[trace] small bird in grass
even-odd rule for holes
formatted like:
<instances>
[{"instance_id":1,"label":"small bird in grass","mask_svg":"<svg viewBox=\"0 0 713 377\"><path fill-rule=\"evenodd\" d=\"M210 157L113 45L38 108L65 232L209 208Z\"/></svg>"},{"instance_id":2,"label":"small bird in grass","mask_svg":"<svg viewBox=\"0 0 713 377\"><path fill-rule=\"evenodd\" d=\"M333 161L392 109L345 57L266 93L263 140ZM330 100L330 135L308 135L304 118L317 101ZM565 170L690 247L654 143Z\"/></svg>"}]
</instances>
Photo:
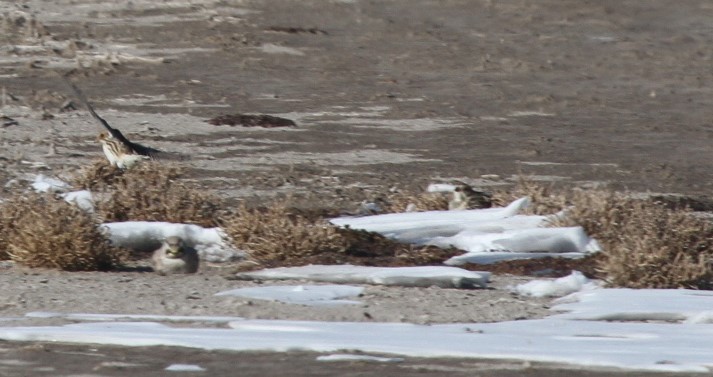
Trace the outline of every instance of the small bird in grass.
<instances>
[{"instance_id":1,"label":"small bird in grass","mask_svg":"<svg viewBox=\"0 0 713 377\"><path fill-rule=\"evenodd\" d=\"M139 154L128 145L120 141L116 138L105 132L101 132L98 137L98 141L101 143L104 154L111 165L123 169L130 168L138 162L152 158L148 155Z\"/></svg>"},{"instance_id":2,"label":"small bird in grass","mask_svg":"<svg viewBox=\"0 0 713 377\"><path fill-rule=\"evenodd\" d=\"M474 208L488 208L492 206L492 198L490 194L485 192L474 190L471 186L461 182L461 183L457 185L452 193L452 198L448 204L449 210L462 210Z\"/></svg>"},{"instance_id":3,"label":"small bird in grass","mask_svg":"<svg viewBox=\"0 0 713 377\"><path fill-rule=\"evenodd\" d=\"M102 149L107 159L111 165L123 169L129 168L140 161L152 158L163 152L156 149L144 146L130 141L117 129L110 126L107 121L97 114L84 95L78 87L68 80L65 80L82 103L86 106L92 116L105 128L107 132L101 132L97 140L102 144Z\"/></svg>"},{"instance_id":4,"label":"small bird in grass","mask_svg":"<svg viewBox=\"0 0 713 377\"><path fill-rule=\"evenodd\" d=\"M193 248L187 245L182 238L174 236L165 238L160 248L154 251L152 258L152 265L154 270L161 275L182 274L196 273L199 265L199 257L197 251Z\"/></svg>"}]
</instances>

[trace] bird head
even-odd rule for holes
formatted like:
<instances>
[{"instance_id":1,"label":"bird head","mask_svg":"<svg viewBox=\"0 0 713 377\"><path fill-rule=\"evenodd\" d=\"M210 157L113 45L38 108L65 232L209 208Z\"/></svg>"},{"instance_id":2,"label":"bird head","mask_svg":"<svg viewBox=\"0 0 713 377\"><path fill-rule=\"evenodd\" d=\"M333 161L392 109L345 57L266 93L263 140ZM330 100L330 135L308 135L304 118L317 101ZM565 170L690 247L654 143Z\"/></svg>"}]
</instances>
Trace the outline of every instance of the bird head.
<instances>
[{"instance_id":1,"label":"bird head","mask_svg":"<svg viewBox=\"0 0 713 377\"><path fill-rule=\"evenodd\" d=\"M105 141L109 139L110 137L110 135L106 132L102 132L98 135L97 140L100 141Z\"/></svg>"},{"instance_id":2,"label":"bird head","mask_svg":"<svg viewBox=\"0 0 713 377\"><path fill-rule=\"evenodd\" d=\"M167 248L166 255L171 258L180 258L183 253L183 249L185 245L184 241L180 237L174 236L165 238L165 243Z\"/></svg>"}]
</instances>

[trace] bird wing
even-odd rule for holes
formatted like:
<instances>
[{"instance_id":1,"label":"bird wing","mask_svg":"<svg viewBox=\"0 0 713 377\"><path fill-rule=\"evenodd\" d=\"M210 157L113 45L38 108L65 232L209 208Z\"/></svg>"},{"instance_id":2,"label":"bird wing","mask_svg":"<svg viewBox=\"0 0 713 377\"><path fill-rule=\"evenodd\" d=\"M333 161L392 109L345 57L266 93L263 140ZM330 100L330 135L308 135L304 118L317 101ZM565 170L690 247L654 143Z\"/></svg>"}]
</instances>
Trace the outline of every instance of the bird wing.
<instances>
[{"instance_id":1,"label":"bird wing","mask_svg":"<svg viewBox=\"0 0 713 377\"><path fill-rule=\"evenodd\" d=\"M88 110L93 117L110 133L112 137L118 140L122 143L126 145L138 154L153 157L163 152L160 150L148 147L129 141L118 129L111 127L107 121L97 114L81 90L69 80L65 79L67 83L72 89L75 94Z\"/></svg>"},{"instance_id":2,"label":"bird wing","mask_svg":"<svg viewBox=\"0 0 713 377\"><path fill-rule=\"evenodd\" d=\"M65 80L70 87L83 105L88 109L90 113L95 119L101 123L103 127L107 129L110 134L121 141L128 141L121 133L118 129L111 127L108 122L97 114L94 109L90 104L87 99L83 93L75 84L68 80Z\"/></svg>"}]
</instances>

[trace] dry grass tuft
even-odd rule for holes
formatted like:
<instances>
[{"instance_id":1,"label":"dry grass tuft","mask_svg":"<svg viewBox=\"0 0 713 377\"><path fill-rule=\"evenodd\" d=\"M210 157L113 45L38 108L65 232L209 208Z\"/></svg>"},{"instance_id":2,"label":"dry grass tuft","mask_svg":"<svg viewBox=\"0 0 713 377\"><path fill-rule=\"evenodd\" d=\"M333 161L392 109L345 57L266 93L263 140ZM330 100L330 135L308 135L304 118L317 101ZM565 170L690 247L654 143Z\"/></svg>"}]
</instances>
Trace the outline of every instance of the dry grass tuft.
<instances>
[{"instance_id":1,"label":"dry grass tuft","mask_svg":"<svg viewBox=\"0 0 713 377\"><path fill-rule=\"evenodd\" d=\"M75 186L91 190L95 193L97 214L106 221L162 221L178 223L189 223L209 227L217 226L221 213L219 200L210 194L191 187L177 179L184 173L180 168L164 163L143 163L126 170L115 169L102 161L97 162L81 171L72 182Z\"/></svg>"},{"instance_id":2,"label":"dry grass tuft","mask_svg":"<svg viewBox=\"0 0 713 377\"><path fill-rule=\"evenodd\" d=\"M390 194L386 199L382 209L388 213L396 213L405 212L409 206L413 207L416 211L447 210L448 208L448 195L444 193L437 193L425 192L421 193L403 192L400 191L395 193Z\"/></svg>"},{"instance_id":3,"label":"dry grass tuft","mask_svg":"<svg viewBox=\"0 0 713 377\"><path fill-rule=\"evenodd\" d=\"M70 178L70 184L75 187L92 191L93 190L102 189L120 184L128 179L139 180L161 183L178 179L184 176L184 170L180 167L163 162L159 164L158 163L146 162L138 164L130 169L124 170L115 167L108 164L105 159L96 159L91 164L80 169L78 173L74 175Z\"/></svg>"},{"instance_id":4,"label":"dry grass tuft","mask_svg":"<svg viewBox=\"0 0 713 377\"><path fill-rule=\"evenodd\" d=\"M552 226L582 226L587 234L596 239L604 250L601 256L595 259L597 275L601 277L611 286L637 288L688 288L709 289L713 287L713 225L710 221L694 216L688 209L671 209L664 204L653 200L637 199L628 194L597 190L581 190L557 191L550 186L546 187L522 178L514 190L494 194L494 201L499 205L505 205L518 197L529 196L533 202L527 212L544 215L553 214L566 208L565 216L553 222Z\"/></svg>"},{"instance_id":5,"label":"dry grass tuft","mask_svg":"<svg viewBox=\"0 0 713 377\"><path fill-rule=\"evenodd\" d=\"M301 258L320 250L333 250L339 247L340 239L335 229L327 224L315 224L305 218L290 211L286 202L277 202L265 209L252 209L242 204L234 215L225 220L225 230L239 247L249 251L251 257L262 262L271 261L283 261L293 258Z\"/></svg>"},{"instance_id":6,"label":"dry grass tuft","mask_svg":"<svg viewBox=\"0 0 713 377\"><path fill-rule=\"evenodd\" d=\"M12 231L16 228L15 224L17 220L25 211L25 207L16 204L14 200L0 201L0 260L10 260L10 247L9 236Z\"/></svg>"},{"instance_id":7,"label":"dry grass tuft","mask_svg":"<svg viewBox=\"0 0 713 377\"><path fill-rule=\"evenodd\" d=\"M598 269L610 286L637 288L685 288L708 289L713 288L713 225L710 221L692 215L688 209L670 209L655 201L632 198L621 193L597 191L574 192L571 208L567 212L567 217L554 224L560 226L580 225L590 235L599 241L605 252L599 262Z\"/></svg>"},{"instance_id":8,"label":"dry grass tuft","mask_svg":"<svg viewBox=\"0 0 713 377\"><path fill-rule=\"evenodd\" d=\"M555 213L567 207L568 200L567 196L550 185L545 186L521 176L516 186L508 191L498 191L493 194L492 202L494 206L502 207L506 206L515 200L526 196L531 199L531 204L524 212L528 214L546 215Z\"/></svg>"},{"instance_id":9,"label":"dry grass tuft","mask_svg":"<svg viewBox=\"0 0 713 377\"><path fill-rule=\"evenodd\" d=\"M105 159L95 159L92 163L81 168L77 173L72 175L69 179L71 185L76 188L92 191L110 186L124 173L122 170L108 164Z\"/></svg>"},{"instance_id":10,"label":"dry grass tuft","mask_svg":"<svg viewBox=\"0 0 713 377\"><path fill-rule=\"evenodd\" d=\"M313 222L298 214L289 207L287 201L273 203L265 209L252 209L242 205L237 212L226 220L224 226L227 232L239 247L247 251L253 259L265 266L292 266L313 263L331 264L336 263L349 263L363 265L407 265L440 263L451 256L460 253L453 250L444 250L433 247L419 248L397 243L375 233L338 228L322 220Z\"/></svg>"},{"instance_id":11,"label":"dry grass tuft","mask_svg":"<svg viewBox=\"0 0 713 377\"><path fill-rule=\"evenodd\" d=\"M7 253L12 260L20 264L32 267L54 268L71 271L105 271L114 269L120 266L126 255L122 250L112 247L106 237L100 230L93 216L62 200L49 195L32 194L17 195L2 204L1 212L14 211L14 220L12 226L4 229L4 240L7 244Z\"/></svg>"}]
</instances>

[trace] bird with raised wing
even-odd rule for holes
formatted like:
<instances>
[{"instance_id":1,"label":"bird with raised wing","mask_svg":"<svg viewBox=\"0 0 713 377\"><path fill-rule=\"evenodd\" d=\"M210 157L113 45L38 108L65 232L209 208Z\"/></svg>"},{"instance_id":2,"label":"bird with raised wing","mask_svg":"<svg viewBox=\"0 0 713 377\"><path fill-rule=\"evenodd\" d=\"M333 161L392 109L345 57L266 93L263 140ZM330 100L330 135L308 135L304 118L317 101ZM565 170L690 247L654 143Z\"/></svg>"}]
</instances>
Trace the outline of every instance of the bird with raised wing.
<instances>
[{"instance_id":1,"label":"bird with raised wing","mask_svg":"<svg viewBox=\"0 0 713 377\"><path fill-rule=\"evenodd\" d=\"M80 89L70 81L65 80L79 99L87 108L92 116L106 129L106 132L101 132L97 140L102 144L102 149L107 159L111 165L123 169L129 168L140 161L152 158L163 152L156 149L144 146L130 141L117 129L110 126L107 121L97 114Z\"/></svg>"}]
</instances>

